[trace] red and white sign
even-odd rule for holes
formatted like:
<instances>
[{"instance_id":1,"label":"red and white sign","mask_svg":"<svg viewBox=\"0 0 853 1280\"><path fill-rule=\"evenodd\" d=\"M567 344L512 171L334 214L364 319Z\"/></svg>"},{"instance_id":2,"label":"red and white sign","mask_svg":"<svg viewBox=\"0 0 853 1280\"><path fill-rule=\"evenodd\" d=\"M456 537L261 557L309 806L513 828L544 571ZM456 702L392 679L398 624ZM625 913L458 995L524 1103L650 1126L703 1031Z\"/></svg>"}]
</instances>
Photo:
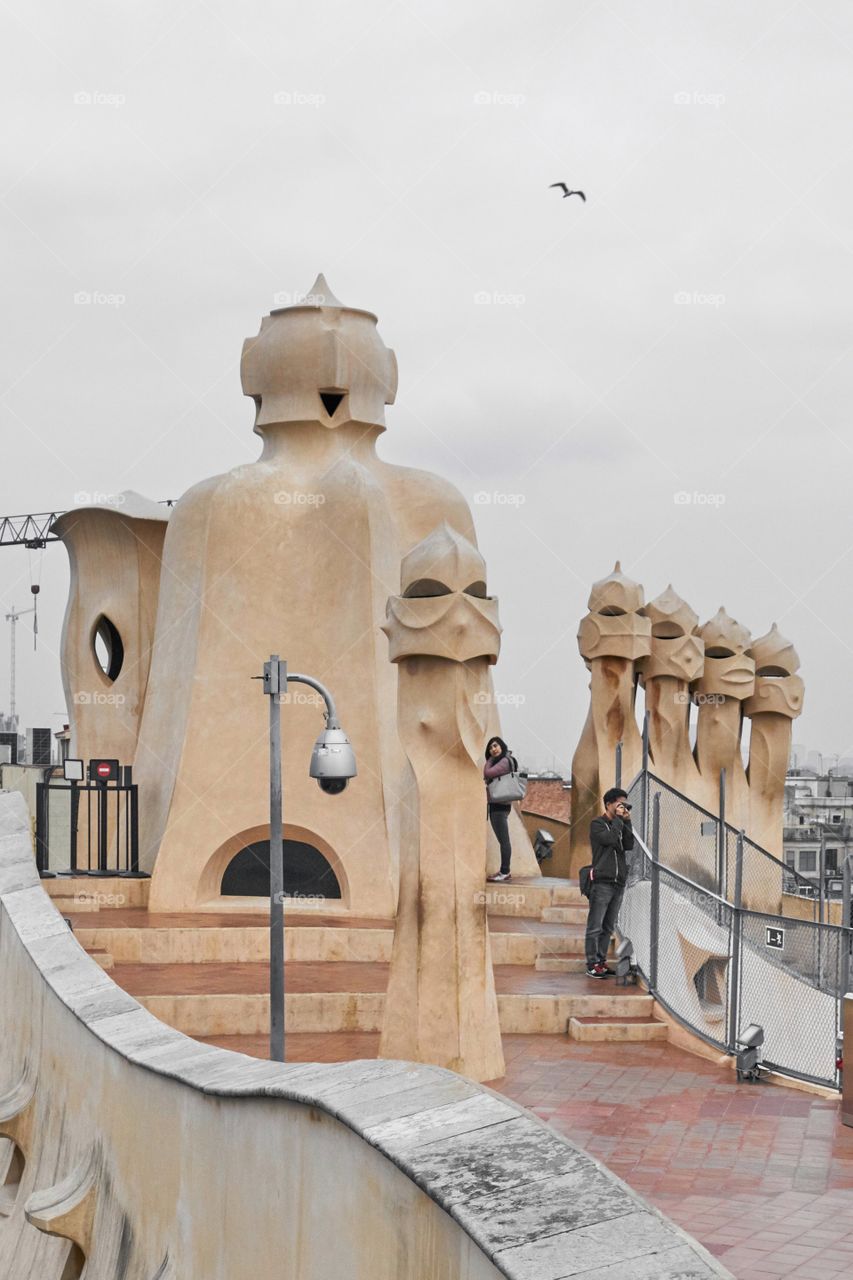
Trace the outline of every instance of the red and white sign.
<instances>
[{"instance_id":1,"label":"red and white sign","mask_svg":"<svg viewBox=\"0 0 853 1280\"><path fill-rule=\"evenodd\" d=\"M96 768L97 776L101 778L109 778L111 775L111 765L106 762L100 762Z\"/></svg>"}]
</instances>

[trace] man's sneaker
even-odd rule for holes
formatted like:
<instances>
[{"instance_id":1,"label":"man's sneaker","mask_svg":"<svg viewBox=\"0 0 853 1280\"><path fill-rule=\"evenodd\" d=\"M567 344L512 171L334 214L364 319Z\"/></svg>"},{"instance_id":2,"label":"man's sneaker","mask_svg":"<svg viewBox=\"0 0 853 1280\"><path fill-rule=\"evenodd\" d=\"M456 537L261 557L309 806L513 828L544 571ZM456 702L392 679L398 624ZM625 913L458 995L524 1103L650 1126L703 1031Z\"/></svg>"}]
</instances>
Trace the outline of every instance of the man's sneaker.
<instances>
[{"instance_id":1,"label":"man's sneaker","mask_svg":"<svg viewBox=\"0 0 853 1280\"><path fill-rule=\"evenodd\" d=\"M487 877L487 881L492 883L508 881L511 878L510 873L499 872Z\"/></svg>"},{"instance_id":2,"label":"man's sneaker","mask_svg":"<svg viewBox=\"0 0 853 1280\"><path fill-rule=\"evenodd\" d=\"M593 978L603 978L607 976L606 972L603 972L599 965L595 964L586 968L586 976Z\"/></svg>"},{"instance_id":3,"label":"man's sneaker","mask_svg":"<svg viewBox=\"0 0 853 1280\"><path fill-rule=\"evenodd\" d=\"M596 966L599 972L599 976L604 977L613 976L614 970L610 968L604 963L598 963Z\"/></svg>"}]
</instances>

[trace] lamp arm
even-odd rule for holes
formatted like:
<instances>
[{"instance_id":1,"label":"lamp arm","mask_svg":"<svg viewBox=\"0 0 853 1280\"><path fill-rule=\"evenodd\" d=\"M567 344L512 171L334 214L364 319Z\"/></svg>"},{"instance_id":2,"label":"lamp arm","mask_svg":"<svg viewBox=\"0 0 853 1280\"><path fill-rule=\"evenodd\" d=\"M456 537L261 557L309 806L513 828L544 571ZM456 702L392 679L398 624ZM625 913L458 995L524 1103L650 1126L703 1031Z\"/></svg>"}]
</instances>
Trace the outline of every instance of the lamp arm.
<instances>
[{"instance_id":1,"label":"lamp arm","mask_svg":"<svg viewBox=\"0 0 853 1280\"><path fill-rule=\"evenodd\" d=\"M319 680L307 675L288 672L287 677L288 683L292 681L307 684L321 694L326 704L326 719L328 728L337 729L341 728L337 715L335 703L331 692Z\"/></svg>"}]
</instances>

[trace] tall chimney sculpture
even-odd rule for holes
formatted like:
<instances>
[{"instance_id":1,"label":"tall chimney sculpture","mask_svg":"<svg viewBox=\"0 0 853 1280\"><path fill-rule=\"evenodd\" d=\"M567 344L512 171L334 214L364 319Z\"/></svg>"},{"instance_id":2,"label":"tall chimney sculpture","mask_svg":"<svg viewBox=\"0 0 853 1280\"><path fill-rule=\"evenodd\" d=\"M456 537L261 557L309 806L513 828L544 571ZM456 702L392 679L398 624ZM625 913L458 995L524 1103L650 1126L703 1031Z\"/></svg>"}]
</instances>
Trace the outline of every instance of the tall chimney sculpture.
<instances>
[{"instance_id":1,"label":"tall chimney sculpture","mask_svg":"<svg viewBox=\"0 0 853 1280\"><path fill-rule=\"evenodd\" d=\"M430 1062L484 1081L505 1074L485 907L486 841L486 802L482 766L489 725L490 666L497 661L500 645L497 600L487 596L484 559L473 545L444 522L402 560L401 595L389 598L384 632L388 635L390 660L398 666L398 732L409 763L401 803L400 894L379 1056Z\"/></svg>"},{"instance_id":2,"label":"tall chimney sculpture","mask_svg":"<svg viewBox=\"0 0 853 1280\"><path fill-rule=\"evenodd\" d=\"M612 573L594 584L589 599L589 612L580 623L577 644L591 675L589 712L572 763L572 822L571 827L572 873L588 859L590 822L601 810L602 793L614 784L617 743L622 743L622 783L629 783L642 766L642 740L635 718L636 662L650 654L651 621L642 614L643 588L623 574L618 560Z\"/></svg>"}]
</instances>

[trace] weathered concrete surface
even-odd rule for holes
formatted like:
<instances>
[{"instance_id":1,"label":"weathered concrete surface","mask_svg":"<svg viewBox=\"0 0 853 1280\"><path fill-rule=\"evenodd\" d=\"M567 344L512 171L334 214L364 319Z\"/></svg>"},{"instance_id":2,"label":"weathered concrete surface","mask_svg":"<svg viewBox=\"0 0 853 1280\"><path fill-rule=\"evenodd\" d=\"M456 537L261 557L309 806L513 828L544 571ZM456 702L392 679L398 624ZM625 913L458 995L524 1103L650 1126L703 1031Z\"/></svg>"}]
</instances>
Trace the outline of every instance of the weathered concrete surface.
<instances>
[{"instance_id":1,"label":"weathered concrete surface","mask_svg":"<svg viewBox=\"0 0 853 1280\"><path fill-rule=\"evenodd\" d=\"M9 1280L74 1280L85 1262L85 1280L323 1280L343 1274L356 1280L476 1280L630 1275L665 1280L701 1280L728 1275L703 1249L635 1196L618 1179L521 1109L461 1076L432 1066L395 1061L284 1065L264 1062L194 1042L159 1022L124 992L84 953L37 883L23 798L0 793L0 1148L0 1275Z\"/></svg>"}]
</instances>

